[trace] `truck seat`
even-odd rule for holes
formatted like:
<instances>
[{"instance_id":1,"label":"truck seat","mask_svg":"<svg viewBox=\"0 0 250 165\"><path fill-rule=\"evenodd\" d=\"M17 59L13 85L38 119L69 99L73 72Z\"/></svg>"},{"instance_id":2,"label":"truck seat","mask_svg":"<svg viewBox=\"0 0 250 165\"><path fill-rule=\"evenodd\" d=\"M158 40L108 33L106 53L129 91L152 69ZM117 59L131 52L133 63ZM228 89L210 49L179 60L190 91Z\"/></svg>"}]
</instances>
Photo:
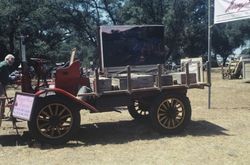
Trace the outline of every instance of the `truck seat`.
<instances>
[{"instance_id":1,"label":"truck seat","mask_svg":"<svg viewBox=\"0 0 250 165\"><path fill-rule=\"evenodd\" d=\"M55 87L58 88L62 89L74 95L76 95L78 91L78 89L80 82L80 62L79 60L75 60L72 64L68 66L63 68L59 68L56 70L55 79Z\"/></svg>"}]
</instances>

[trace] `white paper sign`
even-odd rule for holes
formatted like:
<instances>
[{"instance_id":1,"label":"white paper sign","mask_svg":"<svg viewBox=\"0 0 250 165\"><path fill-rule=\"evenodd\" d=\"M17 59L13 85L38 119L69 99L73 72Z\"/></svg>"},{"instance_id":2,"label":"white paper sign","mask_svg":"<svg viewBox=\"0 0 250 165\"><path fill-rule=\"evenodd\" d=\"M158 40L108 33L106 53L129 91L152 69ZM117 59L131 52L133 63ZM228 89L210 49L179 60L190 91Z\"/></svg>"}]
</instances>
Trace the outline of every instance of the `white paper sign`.
<instances>
[{"instance_id":1,"label":"white paper sign","mask_svg":"<svg viewBox=\"0 0 250 165\"><path fill-rule=\"evenodd\" d=\"M12 113L13 117L20 119L26 120L29 121L30 119L31 114L33 105L35 98L35 96L30 94L20 93L16 93L15 99L13 107L13 111Z\"/></svg>"},{"instance_id":2,"label":"white paper sign","mask_svg":"<svg viewBox=\"0 0 250 165\"><path fill-rule=\"evenodd\" d=\"M226 22L232 21L245 19L250 18L250 0L215 0L214 14L214 24Z\"/></svg>"}]
</instances>

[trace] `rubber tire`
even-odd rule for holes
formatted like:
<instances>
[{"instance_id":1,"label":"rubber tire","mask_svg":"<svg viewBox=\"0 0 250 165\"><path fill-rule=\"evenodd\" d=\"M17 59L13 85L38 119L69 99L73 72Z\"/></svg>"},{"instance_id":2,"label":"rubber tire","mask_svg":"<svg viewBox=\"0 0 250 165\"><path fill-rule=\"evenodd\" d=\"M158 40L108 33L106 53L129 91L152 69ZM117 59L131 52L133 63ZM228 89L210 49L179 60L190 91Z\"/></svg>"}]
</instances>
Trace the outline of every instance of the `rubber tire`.
<instances>
[{"instance_id":1,"label":"rubber tire","mask_svg":"<svg viewBox=\"0 0 250 165\"><path fill-rule=\"evenodd\" d=\"M153 128L155 128L159 133L164 134L175 134L179 133L184 130L189 123L191 119L191 108L189 98L184 95L175 95L177 94L166 95L162 94L157 97L153 103L150 112L150 116L152 123ZM167 128L162 126L158 118L159 111L158 113L158 111L161 104L162 103L167 99L171 99L170 98L176 99L183 103L183 111L185 111L185 113L183 119L180 123L179 125L174 128Z\"/></svg>"},{"instance_id":2,"label":"rubber tire","mask_svg":"<svg viewBox=\"0 0 250 165\"><path fill-rule=\"evenodd\" d=\"M28 121L28 127L31 134L36 140L42 143L50 144L55 145L65 144L66 143L74 137L80 127L80 111L74 108L73 104L66 103L70 101L68 99L67 101L64 97L56 96L48 96L48 97L41 99L39 98L36 102L35 107L33 110L32 115L30 121ZM39 129L38 128L36 120L39 113L43 108L44 107L50 104L55 104L53 103L58 103L65 106L69 109L72 114L72 125L70 130L64 136L57 138L51 138L47 137L40 133Z\"/></svg>"},{"instance_id":3,"label":"rubber tire","mask_svg":"<svg viewBox=\"0 0 250 165\"><path fill-rule=\"evenodd\" d=\"M140 107L141 110L146 112L148 114L141 115L143 114L138 113L138 111L134 108L136 108L135 106L137 105L135 105L137 101L138 106L141 106L138 104L143 104L141 103L136 100L134 100L132 105L128 106L128 111L131 116L132 117L136 120L146 120L150 118L149 113L149 109L150 109L149 107L147 111L146 109Z\"/></svg>"}]
</instances>

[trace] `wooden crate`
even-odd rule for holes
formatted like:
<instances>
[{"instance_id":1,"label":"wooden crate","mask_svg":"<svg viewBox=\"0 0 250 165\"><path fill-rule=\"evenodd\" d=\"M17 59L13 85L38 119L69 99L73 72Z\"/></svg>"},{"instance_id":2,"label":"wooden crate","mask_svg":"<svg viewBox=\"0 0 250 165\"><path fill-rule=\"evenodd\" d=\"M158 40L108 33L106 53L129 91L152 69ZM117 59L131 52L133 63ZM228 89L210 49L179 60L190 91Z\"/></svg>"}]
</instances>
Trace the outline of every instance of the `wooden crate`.
<instances>
[{"instance_id":1,"label":"wooden crate","mask_svg":"<svg viewBox=\"0 0 250 165\"><path fill-rule=\"evenodd\" d=\"M250 60L246 60L248 61L243 61L243 78L246 79L250 79Z\"/></svg>"},{"instance_id":2,"label":"wooden crate","mask_svg":"<svg viewBox=\"0 0 250 165\"><path fill-rule=\"evenodd\" d=\"M250 79L250 63L246 63L245 66L245 77L246 79Z\"/></svg>"},{"instance_id":3,"label":"wooden crate","mask_svg":"<svg viewBox=\"0 0 250 165\"><path fill-rule=\"evenodd\" d=\"M112 78L112 86L116 87L121 90L123 90L127 89L127 78L125 77L115 77L117 78Z\"/></svg>"},{"instance_id":4,"label":"wooden crate","mask_svg":"<svg viewBox=\"0 0 250 165\"><path fill-rule=\"evenodd\" d=\"M137 75L133 74L132 76L131 74L131 85L132 89L144 88L149 87L153 87L154 85L154 76L152 75ZM118 76L120 77L116 77L112 78L112 86L118 87L121 90L126 90L127 88L127 77L125 76Z\"/></svg>"},{"instance_id":5,"label":"wooden crate","mask_svg":"<svg viewBox=\"0 0 250 165\"><path fill-rule=\"evenodd\" d=\"M186 84L186 73L184 72L176 72L178 73L173 73L171 74L173 78L173 82L174 81L178 84ZM197 82L196 79L197 79L196 77L196 73L189 73L189 83L192 84L196 83Z\"/></svg>"},{"instance_id":6,"label":"wooden crate","mask_svg":"<svg viewBox=\"0 0 250 165\"><path fill-rule=\"evenodd\" d=\"M108 91L112 90L111 79L112 78L100 77L99 78L99 85L98 83L99 87L99 92ZM90 83L92 90L96 91L96 87L95 85L96 79L94 78L90 78Z\"/></svg>"},{"instance_id":7,"label":"wooden crate","mask_svg":"<svg viewBox=\"0 0 250 165\"><path fill-rule=\"evenodd\" d=\"M161 75L161 85L164 86L168 86L173 85L173 76L171 75L167 75L163 74L165 75ZM155 76L155 84L157 87L158 81L158 76Z\"/></svg>"},{"instance_id":8,"label":"wooden crate","mask_svg":"<svg viewBox=\"0 0 250 165\"><path fill-rule=\"evenodd\" d=\"M188 63L189 69L189 73L196 73L197 77L196 81L203 82L204 80L203 67L202 67L203 65L202 58L200 57L196 58L189 58L181 59L181 66L183 67L182 71L185 72L186 68L185 69L185 64Z\"/></svg>"}]
</instances>

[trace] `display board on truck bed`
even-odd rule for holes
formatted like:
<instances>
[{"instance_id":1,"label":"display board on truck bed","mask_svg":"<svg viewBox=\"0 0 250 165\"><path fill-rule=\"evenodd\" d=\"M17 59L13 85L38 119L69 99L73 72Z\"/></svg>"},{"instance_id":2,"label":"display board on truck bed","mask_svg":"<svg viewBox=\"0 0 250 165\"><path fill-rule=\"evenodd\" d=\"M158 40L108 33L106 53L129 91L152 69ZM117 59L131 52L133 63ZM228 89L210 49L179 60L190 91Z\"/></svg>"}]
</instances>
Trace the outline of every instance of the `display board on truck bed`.
<instances>
[{"instance_id":1,"label":"display board on truck bed","mask_svg":"<svg viewBox=\"0 0 250 165\"><path fill-rule=\"evenodd\" d=\"M139 65L163 64L166 59L164 47L164 26L160 25L135 25L131 26L125 25L127 26L100 26L100 43L101 65L101 69L108 67L118 67L130 65L132 66Z\"/></svg>"}]
</instances>

